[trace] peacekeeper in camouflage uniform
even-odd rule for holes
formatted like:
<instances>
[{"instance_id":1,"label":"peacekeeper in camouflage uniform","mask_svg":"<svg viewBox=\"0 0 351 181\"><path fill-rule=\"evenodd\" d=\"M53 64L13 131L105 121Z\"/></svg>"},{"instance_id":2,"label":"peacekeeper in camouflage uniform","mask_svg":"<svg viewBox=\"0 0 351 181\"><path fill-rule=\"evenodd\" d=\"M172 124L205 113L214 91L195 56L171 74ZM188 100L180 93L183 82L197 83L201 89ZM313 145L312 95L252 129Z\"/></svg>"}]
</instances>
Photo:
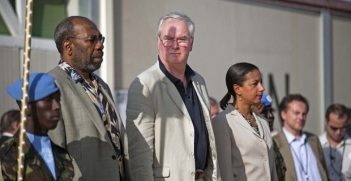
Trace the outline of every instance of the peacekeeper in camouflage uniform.
<instances>
[{"instance_id":1,"label":"peacekeeper in camouflage uniform","mask_svg":"<svg viewBox=\"0 0 351 181\"><path fill-rule=\"evenodd\" d=\"M66 150L53 143L50 139L47 134L48 131L56 127L61 115L60 108L60 93L53 77L45 73L35 73L30 75L29 80L29 99L28 107L26 112L27 120L25 127L26 131L24 138L25 144L23 150L24 156L24 162L23 181L71 181L74 175L74 171L71 157ZM0 180L9 181L17 180L17 161L19 138L18 140L19 135L17 133L14 137L9 139L0 146L0 166L1 170L0 175ZM12 84L7 89L8 94L17 101L20 107L20 102L22 95L22 91L21 89L22 83L21 79Z\"/></svg>"}]
</instances>

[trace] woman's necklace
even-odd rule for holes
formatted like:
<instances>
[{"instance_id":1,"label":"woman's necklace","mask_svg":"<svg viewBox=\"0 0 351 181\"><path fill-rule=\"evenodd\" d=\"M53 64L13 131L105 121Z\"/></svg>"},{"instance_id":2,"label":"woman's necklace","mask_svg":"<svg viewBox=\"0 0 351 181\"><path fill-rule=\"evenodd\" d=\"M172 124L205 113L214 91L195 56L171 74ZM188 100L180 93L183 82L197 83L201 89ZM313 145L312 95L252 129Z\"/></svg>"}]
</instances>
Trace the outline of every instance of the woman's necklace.
<instances>
[{"instance_id":1,"label":"woman's necklace","mask_svg":"<svg viewBox=\"0 0 351 181\"><path fill-rule=\"evenodd\" d=\"M253 126L253 122L255 122L255 120L254 116L253 116L250 114L246 115L242 114L239 110L238 112L245 118L243 119L247 120L250 125Z\"/></svg>"},{"instance_id":2,"label":"woman's necklace","mask_svg":"<svg viewBox=\"0 0 351 181\"><path fill-rule=\"evenodd\" d=\"M255 131L257 134L261 134L259 132L258 125L257 125L255 117L251 114L244 115L244 114L240 112L237 106L235 106L235 108L242 116L249 124Z\"/></svg>"}]
</instances>

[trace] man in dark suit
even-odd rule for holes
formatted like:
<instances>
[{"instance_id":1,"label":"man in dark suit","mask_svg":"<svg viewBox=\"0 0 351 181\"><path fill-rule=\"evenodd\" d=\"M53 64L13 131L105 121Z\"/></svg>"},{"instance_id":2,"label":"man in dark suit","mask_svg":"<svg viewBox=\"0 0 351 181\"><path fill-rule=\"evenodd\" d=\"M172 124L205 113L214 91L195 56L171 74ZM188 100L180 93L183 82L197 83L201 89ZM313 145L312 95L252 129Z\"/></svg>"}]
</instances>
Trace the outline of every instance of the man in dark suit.
<instances>
[{"instance_id":1,"label":"man in dark suit","mask_svg":"<svg viewBox=\"0 0 351 181\"><path fill-rule=\"evenodd\" d=\"M318 137L310 133L303 131L309 109L309 105L306 98L299 94L292 94L284 97L279 106L280 115L283 123L283 130L273 137L284 159L286 166L285 181L304 181L319 180L328 181L328 176L323 151Z\"/></svg>"},{"instance_id":2,"label":"man in dark suit","mask_svg":"<svg viewBox=\"0 0 351 181\"><path fill-rule=\"evenodd\" d=\"M13 137L16 133L19 127L20 119L20 111L18 110L10 110L6 112L5 112L1 118L0 127L1 136L0 139L0 145L4 142L9 138Z\"/></svg>"},{"instance_id":3,"label":"man in dark suit","mask_svg":"<svg viewBox=\"0 0 351 181\"><path fill-rule=\"evenodd\" d=\"M75 160L76 170L81 172L75 174L75 180L81 179L87 181L94 181L98 180L111 181L119 181L125 179L124 165L123 142L124 128L114 103L110 89L106 83L93 72L99 69L103 59L104 38L95 24L90 20L84 17L78 16L73 16L65 19L58 24L55 30L54 36L56 45L61 57L59 65L49 72L56 78L56 80L62 95L61 99L62 109L62 121L58 124L57 128L49 133L54 142L66 148Z\"/></svg>"}]
</instances>

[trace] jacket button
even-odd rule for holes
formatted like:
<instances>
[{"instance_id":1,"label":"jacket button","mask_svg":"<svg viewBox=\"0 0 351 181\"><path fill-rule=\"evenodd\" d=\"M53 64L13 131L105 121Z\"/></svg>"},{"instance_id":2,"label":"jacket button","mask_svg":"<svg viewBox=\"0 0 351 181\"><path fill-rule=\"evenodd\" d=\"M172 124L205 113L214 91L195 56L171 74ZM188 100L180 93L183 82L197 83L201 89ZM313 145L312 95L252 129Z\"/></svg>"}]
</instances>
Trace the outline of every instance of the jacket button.
<instances>
[{"instance_id":1,"label":"jacket button","mask_svg":"<svg viewBox=\"0 0 351 181\"><path fill-rule=\"evenodd\" d=\"M112 159L115 160L116 160L116 156L114 155L112 155Z\"/></svg>"}]
</instances>

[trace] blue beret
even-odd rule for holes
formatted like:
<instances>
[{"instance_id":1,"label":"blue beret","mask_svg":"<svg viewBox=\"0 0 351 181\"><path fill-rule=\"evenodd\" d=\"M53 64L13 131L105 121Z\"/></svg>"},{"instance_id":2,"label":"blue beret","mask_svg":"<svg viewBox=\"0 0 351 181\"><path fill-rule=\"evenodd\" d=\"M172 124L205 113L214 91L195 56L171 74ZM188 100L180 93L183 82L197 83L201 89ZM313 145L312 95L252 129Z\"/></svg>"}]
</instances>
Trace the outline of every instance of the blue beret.
<instances>
[{"instance_id":1,"label":"blue beret","mask_svg":"<svg viewBox=\"0 0 351 181\"><path fill-rule=\"evenodd\" d=\"M271 106L272 100L272 99L268 94L264 93L261 98L261 102L263 103L265 107Z\"/></svg>"},{"instance_id":2,"label":"blue beret","mask_svg":"<svg viewBox=\"0 0 351 181\"><path fill-rule=\"evenodd\" d=\"M28 94L29 98L28 102L38 101L58 91L59 90L55 82L55 81L54 77L46 73L31 73L29 76L29 88ZM7 92L12 98L13 98L18 101L21 101L22 97L22 89L23 79L19 79L6 88Z\"/></svg>"}]
</instances>

